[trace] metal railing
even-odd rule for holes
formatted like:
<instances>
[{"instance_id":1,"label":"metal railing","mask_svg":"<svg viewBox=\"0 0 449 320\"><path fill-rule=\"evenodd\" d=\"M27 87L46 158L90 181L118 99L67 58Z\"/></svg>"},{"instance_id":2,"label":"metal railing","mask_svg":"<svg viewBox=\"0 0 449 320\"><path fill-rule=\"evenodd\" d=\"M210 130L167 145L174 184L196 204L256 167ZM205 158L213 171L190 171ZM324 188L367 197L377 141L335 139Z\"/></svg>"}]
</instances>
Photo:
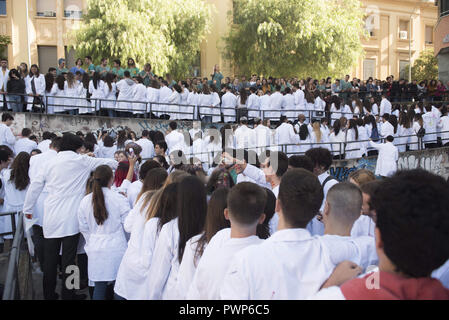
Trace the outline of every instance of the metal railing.
<instances>
[{"instance_id":1,"label":"metal railing","mask_svg":"<svg viewBox=\"0 0 449 320\"><path fill-rule=\"evenodd\" d=\"M5 284L2 300L13 300L21 298L20 293L19 268L19 262L22 243L24 236L24 231L23 212L13 212L11 213L0 214L3 215L10 215L15 216L17 213L19 216L17 223L17 228L13 223L14 237L11 249L9 256L9 260ZM28 263L31 269L31 260L28 254Z\"/></svg>"},{"instance_id":2,"label":"metal railing","mask_svg":"<svg viewBox=\"0 0 449 320\"><path fill-rule=\"evenodd\" d=\"M188 120L205 120L210 122L219 118L219 122L236 122L240 116L245 116L251 119L256 117L278 121L281 115L286 115L289 120L296 120L299 114L304 114L308 122L315 118L318 119L327 118L330 123L333 120L337 120L334 115L346 116L351 117L355 115L361 117L364 113L322 110L300 109L296 108L292 109L262 109L215 106L208 106L184 104L174 104L166 102L157 102L92 98L57 96L40 96L36 104L34 101L29 101L32 96L20 94L6 94L6 103L10 106L14 106L32 105L35 112L49 114L67 114L76 115L80 114L93 115L103 115L113 117L139 117L153 119ZM18 102L10 98L14 96L19 97L24 97L23 101ZM408 104L414 103L413 101L405 101L397 103ZM74 101L73 104L68 105L66 101Z\"/></svg>"}]
</instances>

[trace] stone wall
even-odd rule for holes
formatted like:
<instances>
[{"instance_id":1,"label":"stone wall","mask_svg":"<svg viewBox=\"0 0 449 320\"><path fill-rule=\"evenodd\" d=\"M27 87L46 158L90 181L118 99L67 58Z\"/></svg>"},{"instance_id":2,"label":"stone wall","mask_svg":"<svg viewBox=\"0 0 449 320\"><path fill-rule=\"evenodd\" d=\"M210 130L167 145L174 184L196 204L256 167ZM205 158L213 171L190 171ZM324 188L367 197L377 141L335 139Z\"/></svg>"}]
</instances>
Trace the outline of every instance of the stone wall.
<instances>
[{"instance_id":1,"label":"stone wall","mask_svg":"<svg viewBox=\"0 0 449 320\"><path fill-rule=\"evenodd\" d=\"M401 170L421 168L430 171L443 177L446 179L449 177L449 147L433 149L401 153L398 162L398 170ZM339 181L345 181L350 173L359 169L368 169L374 173L376 167L377 157L366 157L368 158L344 160L338 160L334 161L330 169L330 174L336 177Z\"/></svg>"},{"instance_id":2,"label":"stone wall","mask_svg":"<svg viewBox=\"0 0 449 320\"><path fill-rule=\"evenodd\" d=\"M84 133L91 132L97 132L101 130L106 130L110 132L116 132L122 129L129 128L135 132L139 136L144 129L151 130L157 130L161 131L165 134L169 125L170 120L158 120L127 118L115 118L90 116L52 115L40 114L32 113L13 113L15 120L12 129L14 134L18 135L24 127L30 128L34 134L41 138L43 131L48 131L58 133L68 132L75 133L80 130ZM187 129L192 128L192 121L177 121L178 128Z\"/></svg>"}]
</instances>

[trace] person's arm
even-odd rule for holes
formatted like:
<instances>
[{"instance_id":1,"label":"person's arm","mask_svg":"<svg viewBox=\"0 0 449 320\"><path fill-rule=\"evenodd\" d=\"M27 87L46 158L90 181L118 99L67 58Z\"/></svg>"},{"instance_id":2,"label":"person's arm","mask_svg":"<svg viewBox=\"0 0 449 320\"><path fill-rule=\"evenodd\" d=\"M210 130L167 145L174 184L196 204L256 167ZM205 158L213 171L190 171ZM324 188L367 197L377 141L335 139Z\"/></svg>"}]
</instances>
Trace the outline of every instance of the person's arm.
<instances>
[{"instance_id":1,"label":"person's arm","mask_svg":"<svg viewBox=\"0 0 449 320\"><path fill-rule=\"evenodd\" d=\"M322 285L321 289L323 289L335 286L339 286L347 281L352 279L356 277L362 273L362 268L356 264L350 261L343 261L335 267L334 271L328 279Z\"/></svg>"},{"instance_id":2,"label":"person's arm","mask_svg":"<svg viewBox=\"0 0 449 320\"><path fill-rule=\"evenodd\" d=\"M86 214L90 211L88 207L88 205L84 199L83 199L80 204L78 211L78 217L79 229L87 243L89 240L90 235L89 230L89 228Z\"/></svg>"},{"instance_id":3,"label":"person's arm","mask_svg":"<svg viewBox=\"0 0 449 320\"><path fill-rule=\"evenodd\" d=\"M371 139L370 139L369 143L371 147L375 148L379 150L381 149L381 144L374 143Z\"/></svg>"},{"instance_id":4,"label":"person's arm","mask_svg":"<svg viewBox=\"0 0 449 320\"><path fill-rule=\"evenodd\" d=\"M25 199L23 207L23 212L27 219L32 219L32 215L34 207L45 185L46 181L45 176L46 178L46 173L44 173L42 169L41 171L31 183L26 193Z\"/></svg>"},{"instance_id":5,"label":"person's arm","mask_svg":"<svg viewBox=\"0 0 449 320\"><path fill-rule=\"evenodd\" d=\"M95 169L101 165L106 165L110 167L114 170L117 169L118 163L118 162L113 159L101 158L97 158L91 157L87 155L80 156L80 160L84 162L86 166L91 170L89 171L94 171Z\"/></svg>"}]
</instances>

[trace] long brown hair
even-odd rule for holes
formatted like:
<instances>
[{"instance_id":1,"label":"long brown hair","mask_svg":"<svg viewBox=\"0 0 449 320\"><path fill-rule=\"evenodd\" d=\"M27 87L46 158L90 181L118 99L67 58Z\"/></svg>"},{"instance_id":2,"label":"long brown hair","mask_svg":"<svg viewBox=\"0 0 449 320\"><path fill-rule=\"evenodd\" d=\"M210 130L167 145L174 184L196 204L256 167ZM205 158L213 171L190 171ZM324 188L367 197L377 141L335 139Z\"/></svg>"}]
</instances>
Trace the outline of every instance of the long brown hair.
<instances>
[{"instance_id":1,"label":"long brown hair","mask_svg":"<svg viewBox=\"0 0 449 320\"><path fill-rule=\"evenodd\" d=\"M229 192L229 188L219 188L213 192L209 201L207 209L204 232L198 240L195 252L194 261L195 266L202 255L207 244L217 232L225 228L229 228L230 224L229 220L225 220L224 211L227 207L227 197Z\"/></svg>"},{"instance_id":2,"label":"long brown hair","mask_svg":"<svg viewBox=\"0 0 449 320\"><path fill-rule=\"evenodd\" d=\"M16 157L11 165L10 181L13 181L15 186L17 190L25 190L28 186L30 182L30 179L28 174L29 168L30 155L26 152L20 152Z\"/></svg>"},{"instance_id":3,"label":"long brown hair","mask_svg":"<svg viewBox=\"0 0 449 320\"><path fill-rule=\"evenodd\" d=\"M166 180L168 175L165 169L161 168L153 168L146 174L140 194L138 195L137 202L143 196L143 203L141 208L145 208L149 203L151 199L152 193L151 195L146 192L151 191L155 191L161 188Z\"/></svg>"},{"instance_id":4,"label":"long brown hair","mask_svg":"<svg viewBox=\"0 0 449 320\"><path fill-rule=\"evenodd\" d=\"M106 208L104 196L102 189L103 187L107 187L113 176L112 170L109 166L101 165L94 171L92 189L92 197L93 213L96 221L98 225L102 225L108 217L108 213Z\"/></svg>"}]
</instances>

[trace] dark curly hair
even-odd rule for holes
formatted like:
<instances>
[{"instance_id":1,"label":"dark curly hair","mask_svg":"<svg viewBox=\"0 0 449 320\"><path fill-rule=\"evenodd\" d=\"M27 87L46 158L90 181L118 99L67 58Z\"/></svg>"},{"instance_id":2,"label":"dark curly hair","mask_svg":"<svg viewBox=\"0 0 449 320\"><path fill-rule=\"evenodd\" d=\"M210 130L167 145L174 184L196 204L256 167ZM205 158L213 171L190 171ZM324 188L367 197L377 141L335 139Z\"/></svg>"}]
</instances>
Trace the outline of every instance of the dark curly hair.
<instances>
[{"instance_id":1,"label":"dark curly hair","mask_svg":"<svg viewBox=\"0 0 449 320\"><path fill-rule=\"evenodd\" d=\"M382 182L372 196L370 203L377 216L377 221L376 225L380 232L386 255L400 272L412 277L429 277L432 272L443 264L449 258L449 196L448 198L449 188L445 180L441 177L421 169L406 171L399 171L392 177Z\"/></svg>"}]
</instances>

